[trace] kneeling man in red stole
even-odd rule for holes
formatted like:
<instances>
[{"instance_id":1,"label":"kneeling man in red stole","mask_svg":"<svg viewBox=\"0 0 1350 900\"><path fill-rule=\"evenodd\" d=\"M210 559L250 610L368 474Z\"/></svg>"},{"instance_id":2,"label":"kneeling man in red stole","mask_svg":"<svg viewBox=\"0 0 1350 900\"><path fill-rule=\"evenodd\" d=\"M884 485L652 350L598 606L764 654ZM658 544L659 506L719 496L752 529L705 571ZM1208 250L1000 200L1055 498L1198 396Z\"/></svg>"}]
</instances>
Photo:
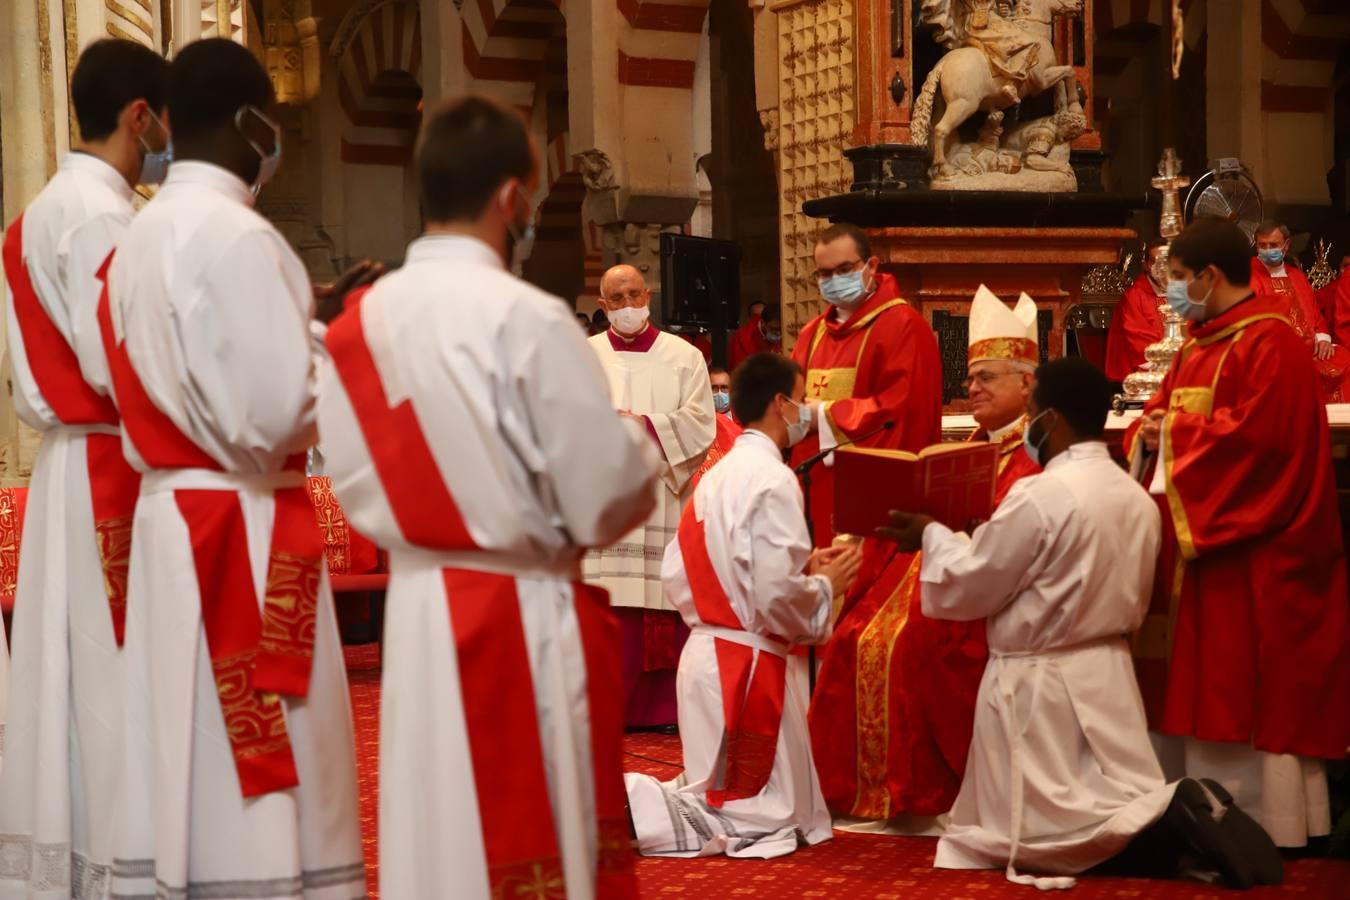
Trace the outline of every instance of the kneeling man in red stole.
<instances>
[{"instance_id":1,"label":"kneeling man in red stole","mask_svg":"<svg viewBox=\"0 0 1350 900\"><path fill-rule=\"evenodd\" d=\"M936 621L922 613L919 580L921 554L899 552L893 542L864 540L863 561L855 587L847 595L834 633L825 650L811 710L811 730L815 757L826 801L848 830L920 832L936 827L935 817L949 810L957 795L969 750L976 694L986 661L985 621ZM1013 311L982 285L972 303L969 333L968 393L978 428L970 440L997 442L1001 446L996 501L1000 502L1015 482L1040 470L1023 443L1026 407L1039 354L1036 304L1024 294Z\"/></svg>"},{"instance_id":2,"label":"kneeling man in red stole","mask_svg":"<svg viewBox=\"0 0 1350 900\"><path fill-rule=\"evenodd\" d=\"M1331 829L1324 759L1344 759L1350 740L1350 629L1346 567L1331 459L1330 433L1317 373L1303 337L1290 325L1288 299L1253 289L1246 236L1230 223L1205 217L1189 226L1170 246L1168 300L1190 323L1189 336L1130 445L1133 457L1147 452L1157 461L1143 470L1151 492L1164 496L1175 536L1175 567L1158 573L1170 590L1171 610L1157 644L1170 649L1160 720L1150 724L1165 734L1161 754L1167 774L1213 777L1263 824L1279 846L1298 847Z\"/></svg>"},{"instance_id":3,"label":"kneeling man in red stole","mask_svg":"<svg viewBox=\"0 0 1350 900\"><path fill-rule=\"evenodd\" d=\"M800 487L781 453L808 432L801 370L791 360L769 353L751 356L734 373L734 411L748 425L728 455L707 473L682 513L677 536L666 550L661 574L666 594L693 631L679 660L679 721L685 771L664 784L647 775L627 774L628 795L639 849L643 854L693 857L723 852L732 857L774 858L831 838L831 822L813 767L806 731L805 659L790 652L794 645L819 643L829 634L832 596L847 589L859 562L856 548L812 550L807 534Z\"/></svg>"}]
</instances>

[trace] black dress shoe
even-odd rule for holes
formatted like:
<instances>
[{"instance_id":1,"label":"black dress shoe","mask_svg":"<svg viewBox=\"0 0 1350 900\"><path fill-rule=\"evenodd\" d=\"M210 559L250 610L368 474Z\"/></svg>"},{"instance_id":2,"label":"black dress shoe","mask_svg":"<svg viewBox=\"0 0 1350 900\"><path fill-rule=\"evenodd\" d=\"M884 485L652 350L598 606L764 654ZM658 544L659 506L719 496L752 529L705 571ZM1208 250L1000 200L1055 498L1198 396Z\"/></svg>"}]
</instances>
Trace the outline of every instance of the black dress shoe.
<instances>
[{"instance_id":1,"label":"black dress shoe","mask_svg":"<svg viewBox=\"0 0 1350 900\"><path fill-rule=\"evenodd\" d=\"M1222 806L1224 812L1220 818L1220 829L1242 849L1257 885L1277 885L1282 883L1283 869L1281 854L1261 825L1234 803L1233 797L1221 784L1212 779L1199 779L1201 783Z\"/></svg>"},{"instance_id":2,"label":"black dress shoe","mask_svg":"<svg viewBox=\"0 0 1350 900\"><path fill-rule=\"evenodd\" d=\"M1258 884L1280 883L1282 865L1277 848L1263 829L1236 807L1227 793L1212 793L1194 779L1186 778L1178 782L1173 799L1163 817L1168 824L1200 858L1203 863L1217 870L1224 884L1231 888L1246 889Z\"/></svg>"}]
</instances>

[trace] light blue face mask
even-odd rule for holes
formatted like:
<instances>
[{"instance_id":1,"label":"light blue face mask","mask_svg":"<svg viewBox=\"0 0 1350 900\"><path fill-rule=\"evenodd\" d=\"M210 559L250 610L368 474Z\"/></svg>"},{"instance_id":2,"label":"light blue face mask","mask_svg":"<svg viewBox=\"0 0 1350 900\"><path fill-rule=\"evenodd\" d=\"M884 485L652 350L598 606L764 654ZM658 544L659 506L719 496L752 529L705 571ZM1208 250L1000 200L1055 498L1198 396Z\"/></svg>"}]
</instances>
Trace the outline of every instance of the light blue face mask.
<instances>
[{"instance_id":1,"label":"light blue face mask","mask_svg":"<svg viewBox=\"0 0 1350 900\"><path fill-rule=\"evenodd\" d=\"M144 152L141 172L137 184L148 186L161 185L166 176L169 165L173 158L172 139L167 136L167 131L154 113L150 111L149 115L165 138L165 145L163 150L158 152L152 151L144 136L138 137Z\"/></svg>"},{"instance_id":2,"label":"light blue face mask","mask_svg":"<svg viewBox=\"0 0 1350 900\"><path fill-rule=\"evenodd\" d=\"M1280 248L1270 248L1258 250L1258 256L1262 263L1269 267L1279 266L1284 261L1284 251Z\"/></svg>"},{"instance_id":3,"label":"light blue face mask","mask_svg":"<svg viewBox=\"0 0 1350 900\"><path fill-rule=\"evenodd\" d=\"M715 409L719 413L725 414L730 410L731 404L729 394L724 392L714 392L713 397Z\"/></svg>"},{"instance_id":4,"label":"light blue face mask","mask_svg":"<svg viewBox=\"0 0 1350 900\"><path fill-rule=\"evenodd\" d=\"M1189 282L1183 279L1169 279L1167 286L1167 301L1176 314L1189 321L1198 322L1206 318L1207 302L1212 292L1213 288L1199 301L1191 300L1189 293Z\"/></svg>"},{"instance_id":5,"label":"light blue face mask","mask_svg":"<svg viewBox=\"0 0 1350 900\"><path fill-rule=\"evenodd\" d=\"M837 274L818 281L821 296L829 303L838 306L850 306L862 298L865 292L865 267L856 272L844 274Z\"/></svg>"},{"instance_id":6,"label":"light blue face mask","mask_svg":"<svg viewBox=\"0 0 1350 900\"><path fill-rule=\"evenodd\" d=\"M139 185L152 186L162 184L166 177L169 166L173 158L173 149L171 140L167 143L164 150L159 152L150 151L142 138L142 144L147 147L143 157L142 168L138 181Z\"/></svg>"},{"instance_id":7,"label":"light blue face mask","mask_svg":"<svg viewBox=\"0 0 1350 900\"><path fill-rule=\"evenodd\" d=\"M1052 410L1048 409L1043 411L1029 421L1023 432L1024 437L1022 445L1025 453L1035 465L1042 466L1042 454L1044 445L1048 439L1048 433L1044 433L1034 443L1031 439L1032 426Z\"/></svg>"}]
</instances>

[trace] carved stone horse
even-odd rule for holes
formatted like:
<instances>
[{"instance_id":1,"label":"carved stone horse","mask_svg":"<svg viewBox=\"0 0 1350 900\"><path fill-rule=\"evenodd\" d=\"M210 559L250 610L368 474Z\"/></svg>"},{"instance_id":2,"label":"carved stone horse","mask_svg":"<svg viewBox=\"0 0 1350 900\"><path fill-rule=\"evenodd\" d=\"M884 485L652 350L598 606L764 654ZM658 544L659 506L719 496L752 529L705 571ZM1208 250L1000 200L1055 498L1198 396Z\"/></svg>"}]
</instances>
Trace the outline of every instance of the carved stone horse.
<instances>
[{"instance_id":1,"label":"carved stone horse","mask_svg":"<svg viewBox=\"0 0 1350 900\"><path fill-rule=\"evenodd\" d=\"M1011 83L998 71L985 50L971 42L951 50L941 58L929 74L914 107L911 124L912 144L926 146L932 131L934 168L941 171L946 164L948 138L970 117L979 110L994 112L1011 106L1025 98L1055 87L1057 110L1079 108L1076 92L1071 94L1066 85L1075 75L1072 65L1047 65L1055 60L1052 41L1054 16L1082 13L1083 0L1018 0L1013 19L1004 21L1006 29L1018 29L1034 45L1030 50L1033 57L1025 78ZM962 29L952 29L950 20L952 0L924 0L923 13L925 22L940 25L939 40L955 41L954 34L962 34L971 23L969 15ZM932 125L933 104L940 86L946 109L936 125ZM984 15L996 15L991 9Z\"/></svg>"}]
</instances>

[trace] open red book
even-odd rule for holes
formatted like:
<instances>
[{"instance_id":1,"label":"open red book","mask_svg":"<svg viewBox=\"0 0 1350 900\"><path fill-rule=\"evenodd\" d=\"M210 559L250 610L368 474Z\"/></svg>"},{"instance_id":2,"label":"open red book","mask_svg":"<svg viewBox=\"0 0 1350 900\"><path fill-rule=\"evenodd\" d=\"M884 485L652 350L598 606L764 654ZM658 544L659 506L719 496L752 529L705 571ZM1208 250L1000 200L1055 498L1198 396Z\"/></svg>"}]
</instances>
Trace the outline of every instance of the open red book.
<instances>
[{"instance_id":1,"label":"open red book","mask_svg":"<svg viewBox=\"0 0 1350 900\"><path fill-rule=\"evenodd\" d=\"M871 538L876 528L890 524L889 511L924 513L955 530L965 530L974 522L988 520L993 513L999 454L998 445L981 442L933 444L916 454L903 451L847 447L836 450L834 465L834 532Z\"/></svg>"}]
</instances>

